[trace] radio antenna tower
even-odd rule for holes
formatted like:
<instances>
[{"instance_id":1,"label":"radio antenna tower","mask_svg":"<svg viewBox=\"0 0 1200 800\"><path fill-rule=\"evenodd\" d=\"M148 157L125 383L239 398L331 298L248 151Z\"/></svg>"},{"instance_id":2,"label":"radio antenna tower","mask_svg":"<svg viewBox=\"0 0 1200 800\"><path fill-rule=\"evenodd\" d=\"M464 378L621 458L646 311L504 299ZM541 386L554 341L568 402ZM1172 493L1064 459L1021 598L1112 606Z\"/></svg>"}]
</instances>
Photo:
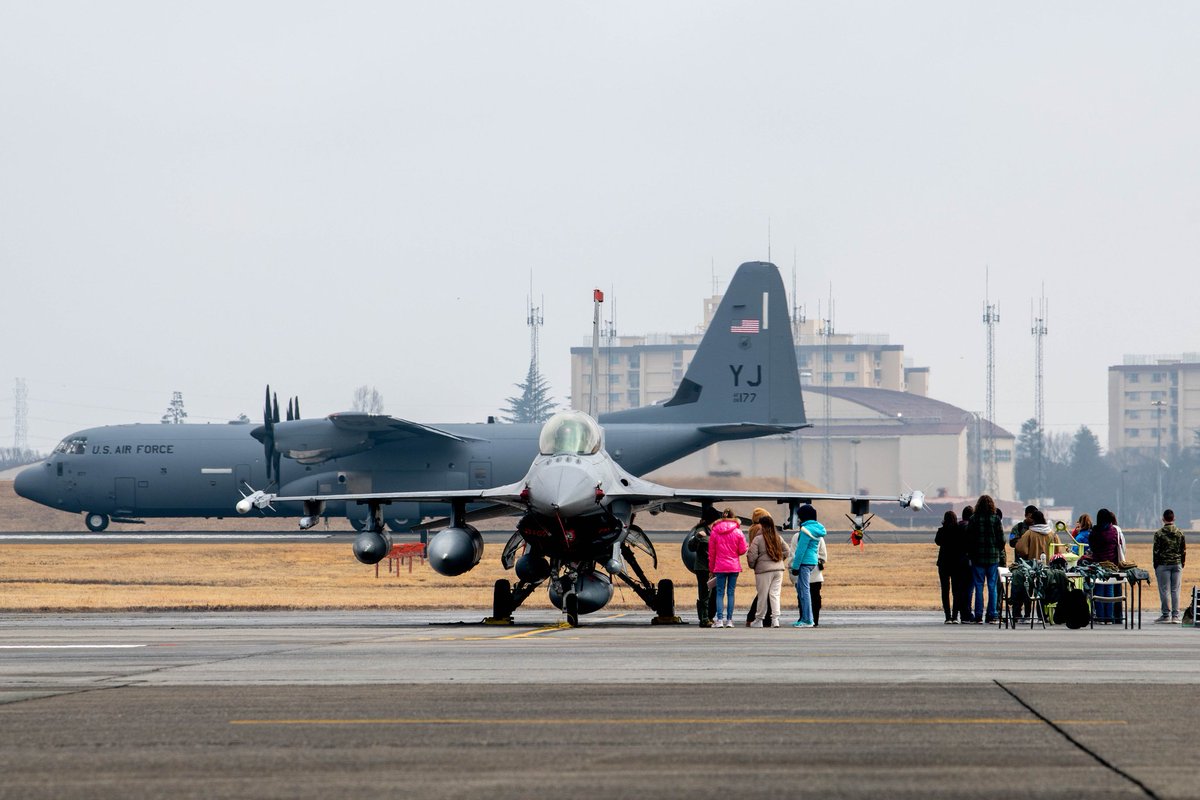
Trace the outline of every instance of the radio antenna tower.
<instances>
[{"instance_id":1,"label":"radio antenna tower","mask_svg":"<svg viewBox=\"0 0 1200 800\"><path fill-rule=\"evenodd\" d=\"M998 305L990 303L990 277L985 267L985 307L982 319L987 328L986 405L985 417L987 424L983 457L986 466L984 492L996 496L998 480L995 453L996 443L995 426L995 329L1000 320Z\"/></svg>"},{"instance_id":2,"label":"radio antenna tower","mask_svg":"<svg viewBox=\"0 0 1200 800\"><path fill-rule=\"evenodd\" d=\"M1046 496L1045 477L1045 451L1046 447L1044 409L1044 339L1048 332L1048 306L1043 287L1042 295L1035 317L1031 300L1031 332L1035 340L1035 417L1037 429L1036 480L1035 486L1037 501L1040 505Z\"/></svg>"},{"instance_id":3,"label":"radio antenna tower","mask_svg":"<svg viewBox=\"0 0 1200 800\"><path fill-rule=\"evenodd\" d=\"M528 299L527 324L530 330L531 366L536 373L540 374L539 351L539 329L544 323L543 311L544 303L544 295L542 299L542 307L534 307L532 298L533 286L531 273L530 280L530 293Z\"/></svg>"},{"instance_id":4,"label":"radio antenna tower","mask_svg":"<svg viewBox=\"0 0 1200 800\"><path fill-rule=\"evenodd\" d=\"M14 392L14 433L13 446L18 455L28 450L28 423L27 386L24 378L16 378Z\"/></svg>"}]
</instances>

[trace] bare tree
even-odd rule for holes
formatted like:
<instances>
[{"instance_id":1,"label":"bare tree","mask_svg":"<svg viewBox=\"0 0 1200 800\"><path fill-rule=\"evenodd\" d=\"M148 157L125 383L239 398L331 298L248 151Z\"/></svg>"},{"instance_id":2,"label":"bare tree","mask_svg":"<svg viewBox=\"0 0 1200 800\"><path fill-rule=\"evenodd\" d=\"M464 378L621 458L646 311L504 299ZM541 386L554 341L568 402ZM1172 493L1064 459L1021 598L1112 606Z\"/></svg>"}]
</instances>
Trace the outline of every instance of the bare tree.
<instances>
[{"instance_id":1,"label":"bare tree","mask_svg":"<svg viewBox=\"0 0 1200 800\"><path fill-rule=\"evenodd\" d=\"M351 410L357 412L363 412L371 414L382 414L384 409L382 396L376 388L362 385L355 390Z\"/></svg>"},{"instance_id":2,"label":"bare tree","mask_svg":"<svg viewBox=\"0 0 1200 800\"><path fill-rule=\"evenodd\" d=\"M184 404L181 391L173 392L172 400L166 412L161 419L162 424L182 424L188 415L184 408Z\"/></svg>"}]
</instances>

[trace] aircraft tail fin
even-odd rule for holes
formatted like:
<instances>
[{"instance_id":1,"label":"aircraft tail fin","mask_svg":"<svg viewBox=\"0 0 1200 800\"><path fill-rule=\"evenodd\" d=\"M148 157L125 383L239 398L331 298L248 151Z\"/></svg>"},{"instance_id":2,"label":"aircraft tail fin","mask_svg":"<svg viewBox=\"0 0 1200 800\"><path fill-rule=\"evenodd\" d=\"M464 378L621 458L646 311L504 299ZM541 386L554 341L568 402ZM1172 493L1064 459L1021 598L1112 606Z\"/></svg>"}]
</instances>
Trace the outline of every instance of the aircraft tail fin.
<instances>
[{"instance_id":1,"label":"aircraft tail fin","mask_svg":"<svg viewBox=\"0 0 1200 800\"><path fill-rule=\"evenodd\" d=\"M601 415L601 423L635 423L744 424L752 426L777 426L785 431L807 426L800 385L790 315L783 281L775 264L749 261L738 268L674 396L665 403Z\"/></svg>"}]
</instances>

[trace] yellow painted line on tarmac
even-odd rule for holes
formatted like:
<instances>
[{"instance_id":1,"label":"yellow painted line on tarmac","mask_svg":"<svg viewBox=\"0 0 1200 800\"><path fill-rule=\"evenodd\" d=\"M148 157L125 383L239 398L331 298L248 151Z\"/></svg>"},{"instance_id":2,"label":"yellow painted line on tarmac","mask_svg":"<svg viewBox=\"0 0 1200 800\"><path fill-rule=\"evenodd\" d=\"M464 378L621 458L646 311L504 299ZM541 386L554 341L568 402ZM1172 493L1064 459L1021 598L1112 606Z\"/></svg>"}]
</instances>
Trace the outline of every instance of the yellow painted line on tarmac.
<instances>
[{"instance_id":1,"label":"yellow painted line on tarmac","mask_svg":"<svg viewBox=\"0 0 1200 800\"><path fill-rule=\"evenodd\" d=\"M1005 726L1036 726L1045 724L1042 720L1027 718L980 718L809 717L685 717L609 718L515 718L511 719L467 718L370 718L348 719L242 719L229 720L232 725L274 726L353 726L482 725L490 726L503 725L525 726L558 725L586 726L631 725L704 725L727 726L758 725L816 725L947 726L970 725ZM1055 724L1072 725L1126 725L1126 720L1057 720Z\"/></svg>"}]
</instances>

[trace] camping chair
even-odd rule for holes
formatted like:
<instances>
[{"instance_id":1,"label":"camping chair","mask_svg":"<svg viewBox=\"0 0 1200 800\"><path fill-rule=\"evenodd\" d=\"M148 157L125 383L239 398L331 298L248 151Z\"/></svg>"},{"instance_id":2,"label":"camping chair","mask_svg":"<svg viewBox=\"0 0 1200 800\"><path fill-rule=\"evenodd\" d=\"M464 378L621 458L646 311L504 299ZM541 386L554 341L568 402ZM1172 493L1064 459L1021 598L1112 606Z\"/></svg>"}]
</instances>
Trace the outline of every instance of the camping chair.
<instances>
[{"instance_id":1,"label":"camping chair","mask_svg":"<svg viewBox=\"0 0 1200 800\"><path fill-rule=\"evenodd\" d=\"M1115 576L1107 579L1094 581L1090 591L1090 598L1092 605L1092 614L1091 627L1094 628L1096 616L1097 604L1113 604L1113 610L1121 609L1123 626L1127 629L1132 629L1130 614L1130 596L1127 582L1123 576ZM1112 594L1096 594L1096 586L1111 587ZM1115 624L1115 613L1111 621Z\"/></svg>"}]
</instances>

